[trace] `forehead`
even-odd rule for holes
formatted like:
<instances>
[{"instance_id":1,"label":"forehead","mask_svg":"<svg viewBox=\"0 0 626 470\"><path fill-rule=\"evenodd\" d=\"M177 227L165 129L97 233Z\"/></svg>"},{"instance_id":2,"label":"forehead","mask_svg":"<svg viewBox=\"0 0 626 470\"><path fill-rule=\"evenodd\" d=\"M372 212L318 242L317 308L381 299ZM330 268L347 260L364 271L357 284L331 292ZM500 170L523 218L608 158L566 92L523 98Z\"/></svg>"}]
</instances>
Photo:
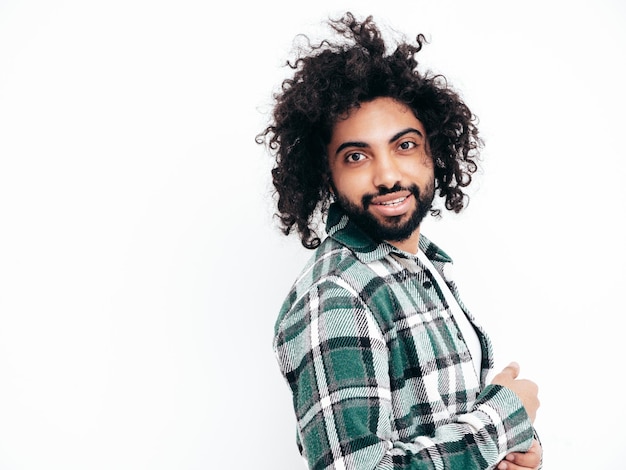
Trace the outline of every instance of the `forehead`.
<instances>
[{"instance_id":1,"label":"forehead","mask_svg":"<svg viewBox=\"0 0 626 470\"><path fill-rule=\"evenodd\" d=\"M425 136L425 131L423 125L408 106L392 98L386 97L381 97L370 101L361 103L359 107L353 108L342 118L337 121L332 128L331 139L331 144L341 140L374 141L380 139L386 140L400 129L411 127L418 129Z\"/></svg>"}]
</instances>

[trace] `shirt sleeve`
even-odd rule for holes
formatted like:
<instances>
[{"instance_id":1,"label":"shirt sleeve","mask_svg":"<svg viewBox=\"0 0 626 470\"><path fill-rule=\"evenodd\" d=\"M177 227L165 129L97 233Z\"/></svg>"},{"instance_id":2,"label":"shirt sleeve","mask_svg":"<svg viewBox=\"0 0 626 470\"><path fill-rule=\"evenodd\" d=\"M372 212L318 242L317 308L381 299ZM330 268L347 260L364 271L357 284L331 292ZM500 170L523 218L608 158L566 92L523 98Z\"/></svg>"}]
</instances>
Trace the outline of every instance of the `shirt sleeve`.
<instances>
[{"instance_id":1,"label":"shirt sleeve","mask_svg":"<svg viewBox=\"0 0 626 470\"><path fill-rule=\"evenodd\" d=\"M418 436L406 442L395 437L393 421L403 417L393 417L392 390L389 369L389 350L379 325L361 297L347 286L328 282L313 287L299 299L294 299L289 310L277 327L274 346L281 370L291 389L297 421L299 444L311 470L467 469L492 469L508 452L529 450L533 436L532 426L520 400L510 389L490 384L482 391L471 410L454 418L450 423L437 427L433 435Z\"/></svg>"}]
</instances>

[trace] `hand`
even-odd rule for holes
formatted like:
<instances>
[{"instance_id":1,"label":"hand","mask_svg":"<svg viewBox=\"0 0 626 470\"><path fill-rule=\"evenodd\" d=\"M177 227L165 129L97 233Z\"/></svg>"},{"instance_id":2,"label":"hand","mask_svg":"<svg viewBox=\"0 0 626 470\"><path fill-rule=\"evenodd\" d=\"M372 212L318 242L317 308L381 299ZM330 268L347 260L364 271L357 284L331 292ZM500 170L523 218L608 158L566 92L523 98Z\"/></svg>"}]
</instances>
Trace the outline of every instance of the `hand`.
<instances>
[{"instance_id":1,"label":"hand","mask_svg":"<svg viewBox=\"0 0 626 470\"><path fill-rule=\"evenodd\" d=\"M496 467L499 470L518 470L531 469L535 470L538 469L541 462L542 454L542 450L541 446L537 440L534 440L530 449L526 452L514 452L507 455Z\"/></svg>"},{"instance_id":2,"label":"hand","mask_svg":"<svg viewBox=\"0 0 626 470\"><path fill-rule=\"evenodd\" d=\"M493 378L492 383L506 387L512 390L520 399L532 423L534 423L537 411L540 405L538 397L538 386L532 381L524 379L517 379L520 371L520 366L516 362L512 362Z\"/></svg>"}]
</instances>

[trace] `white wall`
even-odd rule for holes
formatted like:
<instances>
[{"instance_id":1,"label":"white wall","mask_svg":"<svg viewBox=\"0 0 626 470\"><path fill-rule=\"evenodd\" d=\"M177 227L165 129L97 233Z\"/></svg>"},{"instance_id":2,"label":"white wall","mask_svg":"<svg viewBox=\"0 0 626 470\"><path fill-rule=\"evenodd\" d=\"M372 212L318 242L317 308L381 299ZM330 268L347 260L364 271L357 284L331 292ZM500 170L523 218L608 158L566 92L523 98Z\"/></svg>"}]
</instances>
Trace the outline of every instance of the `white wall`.
<instances>
[{"instance_id":1,"label":"white wall","mask_svg":"<svg viewBox=\"0 0 626 470\"><path fill-rule=\"evenodd\" d=\"M369 15L412 36L423 31L432 41L421 54L424 66L446 74L479 116L486 145L482 176L466 213L425 223L424 231L455 258L461 290L468 305L490 331L501 363L519 360L524 375L540 383L542 404L536 424L544 441L546 468L620 469L626 411L622 404L623 342L624 220L625 211L623 119L626 102L624 60L626 7L619 0L583 1L350 1L219 3L216 8L203 1L67 1L5 0L0 3L0 470L137 470L229 468L302 469L296 450L290 397L271 352L272 328L280 303L309 253L274 228L269 197L269 157L253 140L265 123L266 106L285 71L282 67L295 33L315 33L323 19L344 9Z\"/></svg>"}]
</instances>

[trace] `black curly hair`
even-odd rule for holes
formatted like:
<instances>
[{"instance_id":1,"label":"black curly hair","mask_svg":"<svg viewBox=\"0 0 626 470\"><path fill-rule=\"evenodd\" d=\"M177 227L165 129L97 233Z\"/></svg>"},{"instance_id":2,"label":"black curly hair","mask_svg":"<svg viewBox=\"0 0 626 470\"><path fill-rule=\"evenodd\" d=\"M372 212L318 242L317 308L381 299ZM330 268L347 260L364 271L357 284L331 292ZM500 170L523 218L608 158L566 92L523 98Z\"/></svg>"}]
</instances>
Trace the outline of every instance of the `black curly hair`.
<instances>
[{"instance_id":1,"label":"black curly hair","mask_svg":"<svg viewBox=\"0 0 626 470\"><path fill-rule=\"evenodd\" d=\"M316 216L326 212L332 200L328 183L330 179L326 147L330 141L333 124L351 109L379 97L390 97L408 106L424 126L435 167L435 189L445 200L445 208L458 213L466 204L467 196L462 189L470 184L482 144L475 122L476 118L442 75L418 72L415 56L427 41L422 34L417 36L415 45L402 40L389 54L380 30L370 16L360 22L348 11L341 18L327 22L338 36L337 43L326 39L314 45L307 40L294 62L286 62L294 72L293 77L284 80L280 92L275 93L272 121L257 137L257 143L266 145L277 160L271 174L277 195L277 206L282 232L287 235L296 227L304 247L314 249L322 242L316 231ZM438 216L441 210L431 209L433 215Z\"/></svg>"}]
</instances>

